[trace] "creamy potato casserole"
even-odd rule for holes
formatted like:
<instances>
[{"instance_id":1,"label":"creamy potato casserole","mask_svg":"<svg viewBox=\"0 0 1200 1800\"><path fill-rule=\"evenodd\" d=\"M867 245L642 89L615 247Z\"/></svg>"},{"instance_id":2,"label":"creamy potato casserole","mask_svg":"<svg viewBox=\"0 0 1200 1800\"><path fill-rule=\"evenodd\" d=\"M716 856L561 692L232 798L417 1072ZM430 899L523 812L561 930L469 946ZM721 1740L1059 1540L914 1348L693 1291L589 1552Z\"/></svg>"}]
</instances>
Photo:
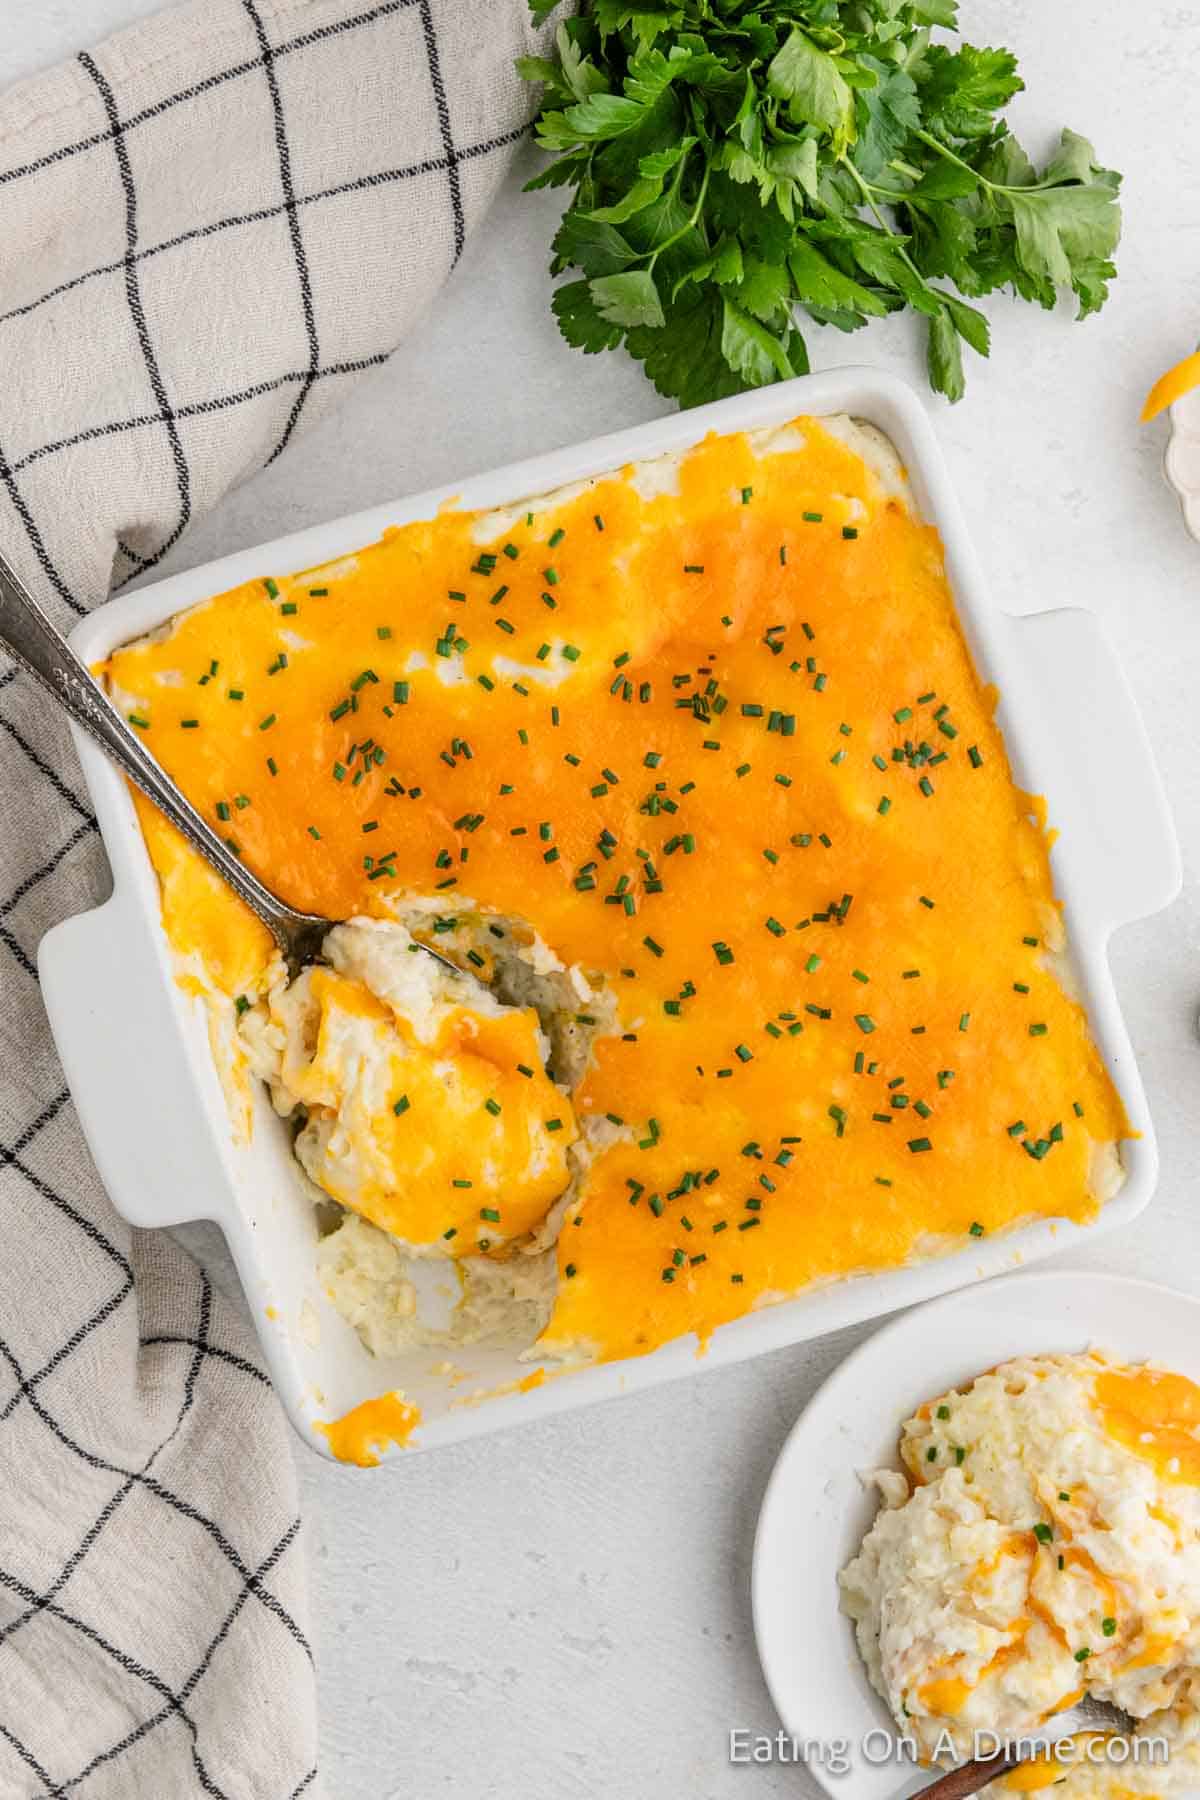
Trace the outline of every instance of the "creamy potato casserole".
<instances>
[{"instance_id":1,"label":"creamy potato casserole","mask_svg":"<svg viewBox=\"0 0 1200 1800\"><path fill-rule=\"evenodd\" d=\"M324 568L246 581L110 657L107 688L159 759L259 876L291 904L340 920L324 963L289 983L266 933L146 803L137 800L183 981L203 996L242 1130L251 1083L263 1079L286 1118L322 1221L321 1270L331 1298L373 1350L487 1338L567 1363L638 1355L824 1281L922 1259L1039 1216L1089 1220L1118 1183L1125 1116L1064 973L1042 805L1014 786L999 729L957 623L936 532L915 515L895 455L876 431L848 419L799 419L780 432L724 436L500 512L440 511ZM453 1277L457 1305L431 1325L418 1297L431 1264ZM457 976L422 953L424 942L458 965Z\"/></svg>"},{"instance_id":2,"label":"creamy potato casserole","mask_svg":"<svg viewBox=\"0 0 1200 1800\"><path fill-rule=\"evenodd\" d=\"M927 1760L969 1759L981 1732L1012 1740L1030 1736L1087 1694L1121 1707L1145 1736L1166 1738L1172 1754L1166 1770L1085 1760L1068 1771L1073 1793L1151 1792L1200 1779L1200 1388L1182 1376L1154 1367L1124 1365L1095 1354L1018 1358L921 1406L903 1425L900 1448L905 1473L885 1469L875 1475L884 1503L858 1554L840 1575L842 1596L872 1683ZM1051 1764L1011 1779L1024 1787L1064 1775Z\"/></svg>"}]
</instances>

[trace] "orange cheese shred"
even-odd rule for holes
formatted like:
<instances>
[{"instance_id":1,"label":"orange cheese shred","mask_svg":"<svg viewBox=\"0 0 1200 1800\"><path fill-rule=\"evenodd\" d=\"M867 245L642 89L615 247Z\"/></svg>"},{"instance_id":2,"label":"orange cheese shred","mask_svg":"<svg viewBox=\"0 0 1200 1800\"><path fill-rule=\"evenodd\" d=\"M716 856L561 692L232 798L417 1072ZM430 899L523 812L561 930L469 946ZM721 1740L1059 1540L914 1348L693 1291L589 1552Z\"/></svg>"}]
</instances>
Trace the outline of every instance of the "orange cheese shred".
<instances>
[{"instance_id":1,"label":"orange cheese shred","mask_svg":"<svg viewBox=\"0 0 1200 1800\"><path fill-rule=\"evenodd\" d=\"M1164 1479L1193 1485L1200 1484L1200 1387L1184 1376L1149 1367L1129 1373L1109 1369L1096 1377L1093 1398L1102 1411L1107 1434L1149 1462Z\"/></svg>"},{"instance_id":2,"label":"orange cheese shred","mask_svg":"<svg viewBox=\"0 0 1200 1800\"><path fill-rule=\"evenodd\" d=\"M1184 358L1161 376L1151 389L1144 404L1141 415L1141 422L1149 422L1200 384L1200 350Z\"/></svg>"},{"instance_id":3,"label":"orange cheese shred","mask_svg":"<svg viewBox=\"0 0 1200 1800\"><path fill-rule=\"evenodd\" d=\"M366 1400L332 1422L314 1421L315 1429L325 1437L335 1459L361 1467L374 1467L380 1463L379 1451L388 1446L404 1447L421 1421L420 1409L405 1400L401 1393L394 1391Z\"/></svg>"}]
</instances>

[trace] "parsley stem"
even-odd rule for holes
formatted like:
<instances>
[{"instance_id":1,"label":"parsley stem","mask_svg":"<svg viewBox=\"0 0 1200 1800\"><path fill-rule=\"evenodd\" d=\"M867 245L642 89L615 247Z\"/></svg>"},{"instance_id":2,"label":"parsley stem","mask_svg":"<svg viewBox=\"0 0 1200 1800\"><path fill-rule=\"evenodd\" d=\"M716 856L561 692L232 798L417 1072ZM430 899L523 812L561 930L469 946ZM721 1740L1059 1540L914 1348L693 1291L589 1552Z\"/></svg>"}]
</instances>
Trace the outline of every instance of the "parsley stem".
<instances>
[{"instance_id":1,"label":"parsley stem","mask_svg":"<svg viewBox=\"0 0 1200 1800\"><path fill-rule=\"evenodd\" d=\"M1048 181L1018 185L998 183L990 180L933 135L918 127L913 133L916 138L943 157L967 171L990 193L1025 195L1055 190L1065 185L1060 181Z\"/></svg>"},{"instance_id":2,"label":"parsley stem","mask_svg":"<svg viewBox=\"0 0 1200 1800\"><path fill-rule=\"evenodd\" d=\"M845 168L849 170L863 195L865 201L881 230L895 242L897 252L923 290L936 298L936 292L929 284L909 255L900 234L894 231L883 216L875 202L874 193L884 191L872 189L849 159L844 156L840 159Z\"/></svg>"},{"instance_id":3,"label":"parsley stem","mask_svg":"<svg viewBox=\"0 0 1200 1800\"><path fill-rule=\"evenodd\" d=\"M642 260L648 254L647 272L652 274L659 256L689 232L697 227L704 205L712 165L706 161L704 172L696 202L691 214L686 223L656 246L652 253L645 253L636 260Z\"/></svg>"}]
</instances>

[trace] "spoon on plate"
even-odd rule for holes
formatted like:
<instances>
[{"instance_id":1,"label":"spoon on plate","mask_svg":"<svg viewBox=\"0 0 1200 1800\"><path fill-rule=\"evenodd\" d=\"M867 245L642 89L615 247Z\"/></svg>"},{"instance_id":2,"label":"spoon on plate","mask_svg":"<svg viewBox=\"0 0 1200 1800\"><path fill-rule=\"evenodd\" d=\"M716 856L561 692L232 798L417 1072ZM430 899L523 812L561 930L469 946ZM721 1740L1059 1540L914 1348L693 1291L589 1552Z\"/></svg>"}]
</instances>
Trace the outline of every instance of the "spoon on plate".
<instances>
[{"instance_id":1,"label":"spoon on plate","mask_svg":"<svg viewBox=\"0 0 1200 1800\"><path fill-rule=\"evenodd\" d=\"M960 1765L939 1777L920 1790L913 1800L965 1800L1008 1771L1032 1759L1029 1754L1011 1754L1002 1749L991 1757L974 1759ZM1134 1731L1134 1723L1130 1716L1119 1708L1088 1695L1071 1708L1054 1717L1055 1736L1037 1740L1049 1751L1052 1745L1087 1731L1100 1731L1128 1737ZM1070 1763L1064 1759L1062 1768L1064 1775Z\"/></svg>"},{"instance_id":2,"label":"spoon on plate","mask_svg":"<svg viewBox=\"0 0 1200 1800\"><path fill-rule=\"evenodd\" d=\"M5 559L0 555L0 643L42 687L79 728L86 732L118 767L145 794L269 930L293 973L319 958L325 938L336 921L291 908L269 891L240 861L175 785L89 674L86 667L52 623ZM429 955L463 975L456 965L425 944L420 945Z\"/></svg>"},{"instance_id":3,"label":"spoon on plate","mask_svg":"<svg viewBox=\"0 0 1200 1800\"><path fill-rule=\"evenodd\" d=\"M1021 1760L1002 1751L989 1758L975 1759L960 1765L939 1777L920 1791L915 1800L965 1800L1008 1771L1018 1766Z\"/></svg>"}]
</instances>

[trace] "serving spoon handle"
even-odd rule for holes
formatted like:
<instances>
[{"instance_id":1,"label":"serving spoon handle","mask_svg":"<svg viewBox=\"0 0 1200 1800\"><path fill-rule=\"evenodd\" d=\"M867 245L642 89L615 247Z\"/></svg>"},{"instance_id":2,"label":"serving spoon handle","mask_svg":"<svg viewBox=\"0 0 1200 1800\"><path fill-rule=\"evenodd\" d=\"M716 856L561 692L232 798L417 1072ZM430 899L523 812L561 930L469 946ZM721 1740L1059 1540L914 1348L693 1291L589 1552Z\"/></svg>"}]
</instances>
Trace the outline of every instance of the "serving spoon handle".
<instances>
[{"instance_id":1,"label":"serving spoon handle","mask_svg":"<svg viewBox=\"0 0 1200 1800\"><path fill-rule=\"evenodd\" d=\"M0 642L80 729L87 733L127 777L133 781L266 926L293 970L316 959L332 921L287 907L262 884L218 836L168 776L93 679L88 670L0 554Z\"/></svg>"},{"instance_id":2,"label":"serving spoon handle","mask_svg":"<svg viewBox=\"0 0 1200 1800\"><path fill-rule=\"evenodd\" d=\"M1016 1765L1018 1759L1002 1752L989 1758L971 1760L951 1770L921 1789L915 1800L966 1800L996 1778Z\"/></svg>"}]
</instances>

